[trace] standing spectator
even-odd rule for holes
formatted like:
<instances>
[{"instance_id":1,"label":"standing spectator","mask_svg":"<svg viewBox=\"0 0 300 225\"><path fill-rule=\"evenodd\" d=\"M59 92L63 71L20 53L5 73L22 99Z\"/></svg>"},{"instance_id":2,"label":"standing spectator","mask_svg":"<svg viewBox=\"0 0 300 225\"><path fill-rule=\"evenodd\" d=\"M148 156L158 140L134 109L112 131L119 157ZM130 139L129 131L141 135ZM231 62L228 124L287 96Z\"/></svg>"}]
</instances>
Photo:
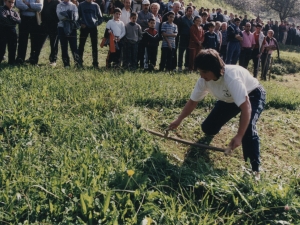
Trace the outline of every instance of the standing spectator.
<instances>
[{"instance_id":1,"label":"standing spectator","mask_svg":"<svg viewBox=\"0 0 300 225\"><path fill-rule=\"evenodd\" d=\"M58 36L60 40L62 53L62 58L65 69L66 68L70 67L70 59L68 53L68 43L69 43L75 64L77 67L81 67L82 63L79 56L77 46L77 30L76 24L75 24L78 19L78 10L75 4L74 4L68 0L64 0L64 1L58 4L57 7L57 15L59 19L58 28Z\"/></svg>"},{"instance_id":2,"label":"standing spectator","mask_svg":"<svg viewBox=\"0 0 300 225\"><path fill-rule=\"evenodd\" d=\"M191 3L190 5L193 9L193 17L200 16L198 11L196 10L196 6L193 6Z\"/></svg>"},{"instance_id":3,"label":"standing spectator","mask_svg":"<svg viewBox=\"0 0 300 225\"><path fill-rule=\"evenodd\" d=\"M173 23L175 16L175 12L171 11L167 13L168 22L162 22L162 26L161 30L163 38L161 53L161 61L159 70L162 71L166 68L167 71L170 72L172 71L174 67L172 65L175 54L176 41L175 40L178 32L177 25Z\"/></svg>"},{"instance_id":4,"label":"standing spectator","mask_svg":"<svg viewBox=\"0 0 300 225\"><path fill-rule=\"evenodd\" d=\"M222 43L222 34L220 30L221 26L221 22L217 21L215 24L215 28L214 32L217 34L217 38L218 42L217 51L220 52L220 50Z\"/></svg>"},{"instance_id":5,"label":"standing spectator","mask_svg":"<svg viewBox=\"0 0 300 225\"><path fill-rule=\"evenodd\" d=\"M212 8L212 12L210 14L208 18L208 21L214 21L217 15L217 13L215 9L216 8Z\"/></svg>"},{"instance_id":6,"label":"standing spectator","mask_svg":"<svg viewBox=\"0 0 300 225\"><path fill-rule=\"evenodd\" d=\"M286 42L288 33L288 24L289 23L285 22L283 28L283 33L282 44L284 44L285 46Z\"/></svg>"},{"instance_id":7,"label":"standing spectator","mask_svg":"<svg viewBox=\"0 0 300 225\"><path fill-rule=\"evenodd\" d=\"M195 69L194 62L197 55L200 51L202 47L202 44L204 40L204 32L202 27L200 26L201 22L201 17L199 16L195 16L193 22L195 23L191 26L190 31L189 52L189 57L190 55L189 62L189 70L190 72L195 71Z\"/></svg>"},{"instance_id":8,"label":"standing spectator","mask_svg":"<svg viewBox=\"0 0 300 225\"><path fill-rule=\"evenodd\" d=\"M223 22L224 22L224 18L222 13L222 9L220 8L218 8L216 14L216 16L214 20L216 23L216 21Z\"/></svg>"},{"instance_id":9,"label":"standing spectator","mask_svg":"<svg viewBox=\"0 0 300 225\"><path fill-rule=\"evenodd\" d=\"M254 36L250 31L251 29L251 25L248 21L245 25L245 30L241 33L243 33L243 40L241 43L241 52L239 58L239 65L247 69L250 59L251 61L252 56L252 52L255 45L255 41Z\"/></svg>"},{"instance_id":10,"label":"standing spectator","mask_svg":"<svg viewBox=\"0 0 300 225\"><path fill-rule=\"evenodd\" d=\"M274 32L274 38L279 41L279 30L278 21L275 21L275 23L271 28Z\"/></svg>"},{"instance_id":11,"label":"standing spectator","mask_svg":"<svg viewBox=\"0 0 300 225\"><path fill-rule=\"evenodd\" d=\"M224 22L228 23L230 19L230 18L227 13L227 10L225 10L223 15L224 21Z\"/></svg>"},{"instance_id":12,"label":"standing spectator","mask_svg":"<svg viewBox=\"0 0 300 225\"><path fill-rule=\"evenodd\" d=\"M296 29L296 45L299 46L300 46L300 26L297 26Z\"/></svg>"},{"instance_id":13,"label":"standing spectator","mask_svg":"<svg viewBox=\"0 0 300 225\"><path fill-rule=\"evenodd\" d=\"M208 16L207 12L203 12L201 16L202 18L202 24L201 25L204 31L204 32L208 31L208 24L209 22L207 20Z\"/></svg>"},{"instance_id":14,"label":"standing spectator","mask_svg":"<svg viewBox=\"0 0 300 225\"><path fill-rule=\"evenodd\" d=\"M184 15L179 11L180 7L180 2L176 1L175 3L174 1L172 12L174 12L175 16L173 23L179 27L180 22L181 18ZM176 71L177 63L177 52L179 40L179 35L176 35L175 40L175 45L174 56L172 64L173 70ZM165 14L162 19L162 22L164 22L168 20L167 14Z\"/></svg>"},{"instance_id":15,"label":"standing spectator","mask_svg":"<svg viewBox=\"0 0 300 225\"><path fill-rule=\"evenodd\" d=\"M282 44L284 33L285 29L286 30L284 22L285 21L281 21L281 24L279 26L279 42L281 42Z\"/></svg>"},{"instance_id":16,"label":"standing spectator","mask_svg":"<svg viewBox=\"0 0 300 225\"><path fill-rule=\"evenodd\" d=\"M186 10L186 15L182 17L179 25L179 34L180 38L179 45L178 64L178 72L182 72L183 59L184 51L185 53L185 61L184 65L186 70L188 69L189 61L189 48L188 50L190 35L190 28L193 24L193 20L192 15L193 12L192 7L188 6Z\"/></svg>"},{"instance_id":17,"label":"standing spectator","mask_svg":"<svg viewBox=\"0 0 300 225\"><path fill-rule=\"evenodd\" d=\"M205 47L205 49L209 49L210 48L216 50L217 50L217 46L219 45L217 34L214 31L215 27L215 23L213 22L209 22L208 25L209 29L210 30L205 33L204 38L203 47Z\"/></svg>"},{"instance_id":18,"label":"standing spectator","mask_svg":"<svg viewBox=\"0 0 300 225\"><path fill-rule=\"evenodd\" d=\"M57 6L60 2L57 0L44 0L44 2L43 9L41 13L42 26L43 34L45 35L40 37L45 39L41 42L44 44L48 36L50 40L50 48L51 50L49 58L50 64L52 66L56 66L56 63L58 51L58 45L59 43L57 31L57 25L59 21L59 20L56 13Z\"/></svg>"},{"instance_id":19,"label":"standing spectator","mask_svg":"<svg viewBox=\"0 0 300 225\"><path fill-rule=\"evenodd\" d=\"M253 19L250 21L251 27L251 32L253 33L256 29L256 24L255 19Z\"/></svg>"},{"instance_id":20,"label":"standing spectator","mask_svg":"<svg viewBox=\"0 0 300 225\"><path fill-rule=\"evenodd\" d=\"M157 3L152 3L150 6L150 10L153 15L155 18L155 28L158 32L159 30L160 24L162 20L162 17L160 13L159 15L160 9L160 5ZM149 20L148 22L148 27L149 25Z\"/></svg>"},{"instance_id":21,"label":"standing spectator","mask_svg":"<svg viewBox=\"0 0 300 225\"><path fill-rule=\"evenodd\" d=\"M257 23L256 26L256 31L253 33L255 41L255 45L252 52L252 56L254 71L253 73L255 78L257 78L258 71L259 67L260 53L261 48L265 41L265 37L262 31L262 25L259 23Z\"/></svg>"},{"instance_id":22,"label":"standing spectator","mask_svg":"<svg viewBox=\"0 0 300 225\"><path fill-rule=\"evenodd\" d=\"M143 36L142 42L144 42L146 49L147 55L145 65L147 64L148 66L146 67L150 70L149 71L155 70L154 69L156 65L158 48L159 42L159 38L160 40L159 34L155 27L156 27L156 21L153 19L149 19L148 26L149 24L149 27L145 29ZM157 3L153 3L151 4L155 4Z\"/></svg>"},{"instance_id":23,"label":"standing spectator","mask_svg":"<svg viewBox=\"0 0 300 225\"><path fill-rule=\"evenodd\" d=\"M265 34L266 36L268 32L271 28L270 23L270 21L267 21L267 23L263 29L264 36Z\"/></svg>"},{"instance_id":24,"label":"standing spectator","mask_svg":"<svg viewBox=\"0 0 300 225\"><path fill-rule=\"evenodd\" d=\"M242 28L246 26L246 23L250 22L249 21L247 17L247 15L244 15L243 21L242 19L240 26L240 29L244 29Z\"/></svg>"},{"instance_id":25,"label":"standing spectator","mask_svg":"<svg viewBox=\"0 0 300 225\"><path fill-rule=\"evenodd\" d=\"M111 68L111 63L113 63L113 66L117 67L120 66L121 54L122 48L122 44L121 40L125 35L126 33L124 24L121 20L120 22L121 13L121 9L117 8L114 9L113 19L109 20L106 25L105 37L108 38L112 33L114 37L114 42L116 46L115 51L116 52L110 52L109 50L107 58L106 65L107 68Z\"/></svg>"},{"instance_id":26,"label":"standing spectator","mask_svg":"<svg viewBox=\"0 0 300 225\"><path fill-rule=\"evenodd\" d=\"M173 8L174 0L169 0L169 2L167 4L167 10L168 12L173 10Z\"/></svg>"},{"instance_id":27,"label":"standing spectator","mask_svg":"<svg viewBox=\"0 0 300 225\"><path fill-rule=\"evenodd\" d=\"M132 10L133 12L137 12L137 13L141 11L142 6L141 2L142 4L142 0L133 0L133 9ZM149 3L150 5L150 2Z\"/></svg>"},{"instance_id":28,"label":"standing spectator","mask_svg":"<svg viewBox=\"0 0 300 225\"><path fill-rule=\"evenodd\" d=\"M142 11L139 12L138 15L137 23L141 26L143 33L148 26L148 20L151 19L155 19L153 14L149 11L150 5L150 4L149 0L143 0L142 5ZM137 63L139 63L141 69L144 69L144 65L145 49L146 47L144 43L142 42L140 42L138 48L138 59Z\"/></svg>"},{"instance_id":29,"label":"standing spectator","mask_svg":"<svg viewBox=\"0 0 300 225\"><path fill-rule=\"evenodd\" d=\"M0 29L1 33L0 40L0 63L2 62L5 52L6 48L6 44L8 48L8 64L10 65L14 65L15 63L15 58L17 45L17 41L16 24L20 24L21 23L21 19L18 13L12 9L14 6L15 1L13 0L5 0L4 2L4 6L0 6Z\"/></svg>"},{"instance_id":30,"label":"standing spectator","mask_svg":"<svg viewBox=\"0 0 300 225\"><path fill-rule=\"evenodd\" d=\"M261 49L262 54L261 55L262 71L261 78L262 80L266 80L266 76L269 69L270 59L273 51L276 50L277 50L278 56L279 59L279 46L277 40L273 37L274 33L273 30L269 30L267 34L266 41L266 42L262 47L262 51Z\"/></svg>"},{"instance_id":31,"label":"standing spectator","mask_svg":"<svg viewBox=\"0 0 300 225\"><path fill-rule=\"evenodd\" d=\"M114 8L117 8L121 9L125 6L124 5L121 0L114 0L114 4L113 2Z\"/></svg>"},{"instance_id":32,"label":"standing spectator","mask_svg":"<svg viewBox=\"0 0 300 225\"><path fill-rule=\"evenodd\" d=\"M126 26L130 21L130 16L132 11L131 8L131 0L125 0L124 2L124 6L122 10L122 13L120 19L124 24Z\"/></svg>"},{"instance_id":33,"label":"standing spectator","mask_svg":"<svg viewBox=\"0 0 300 225\"><path fill-rule=\"evenodd\" d=\"M166 7L166 6L162 0L158 0L158 3L160 7L159 8L159 12L158 13L159 15L163 15L165 13Z\"/></svg>"},{"instance_id":34,"label":"standing spectator","mask_svg":"<svg viewBox=\"0 0 300 225\"><path fill-rule=\"evenodd\" d=\"M243 41L243 35L239 27L240 23L240 19L239 18L235 18L234 21L234 23L230 24L228 28L227 29L227 41L228 39L227 49L226 64L231 64L235 65L237 62L239 57L240 51L240 42Z\"/></svg>"},{"instance_id":35,"label":"standing spectator","mask_svg":"<svg viewBox=\"0 0 300 225\"><path fill-rule=\"evenodd\" d=\"M84 2L80 3L78 8L79 18L79 22L81 26L80 33L79 47L78 52L81 60L83 63L83 58L84 48L88 35L90 34L92 49L93 67L98 69L98 32L97 27L101 24L103 20L101 12L99 5L91 0L85 0Z\"/></svg>"},{"instance_id":36,"label":"standing spectator","mask_svg":"<svg viewBox=\"0 0 300 225\"><path fill-rule=\"evenodd\" d=\"M16 62L19 64L24 64L27 50L28 40L30 34L31 49L29 61L32 65L36 65L38 63L38 59L40 54L43 43L43 39L40 38L42 33L43 33L41 27L38 23L36 13L41 12L43 7L43 3L39 1L33 0L16 0L16 6L20 11L20 15L22 22L19 26L19 42Z\"/></svg>"},{"instance_id":37,"label":"standing spectator","mask_svg":"<svg viewBox=\"0 0 300 225\"><path fill-rule=\"evenodd\" d=\"M225 63L226 60L227 46L227 23L225 22L223 22L221 26L221 32L222 38L220 51L220 55Z\"/></svg>"},{"instance_id":38,"label":"standing spectator","mask_svg":"<svg viewBox=\"0 0 300 225\"><path fill-rule=\"evenodd\" d=\"M126 32L125 37L125 41L124 58L126 58L127 67L130 69L136 70L137 63L138 43L142 38L142 30L140 25L136 23L137 17L138 17L136 12L132 12L130 16L130 21L129 23L125 25L125 30Z\"/></svg>"}]
</instances>

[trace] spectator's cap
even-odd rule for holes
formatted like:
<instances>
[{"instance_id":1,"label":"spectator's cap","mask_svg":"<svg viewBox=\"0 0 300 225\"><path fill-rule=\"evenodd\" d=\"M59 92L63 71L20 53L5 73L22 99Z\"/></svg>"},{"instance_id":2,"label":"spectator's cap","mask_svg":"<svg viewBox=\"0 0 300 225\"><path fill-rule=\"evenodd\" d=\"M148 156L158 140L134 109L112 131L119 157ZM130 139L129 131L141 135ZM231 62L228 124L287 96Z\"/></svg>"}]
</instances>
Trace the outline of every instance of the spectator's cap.
<instances>
[{"instance_id":1,"label":"spectator's cap","mask_svg":"<svg viewBox=\"0 0 300 225\"><path fill-rule=\"evenodd\" d=\"M261 23L257 23L256 26L257 27L258 27L262 28L262 24Z\"/></svg>"},{"instance_id":2,"label":"spectator's cap","mask_svg":"<svg viewBox=\"0 0 300 225\"><path fill-rule=\"evenodd\" d=\"M150 5L150 1L148 0L143 0L142 4L145 5L146 4Z\"/></svg>"}]
</instances>

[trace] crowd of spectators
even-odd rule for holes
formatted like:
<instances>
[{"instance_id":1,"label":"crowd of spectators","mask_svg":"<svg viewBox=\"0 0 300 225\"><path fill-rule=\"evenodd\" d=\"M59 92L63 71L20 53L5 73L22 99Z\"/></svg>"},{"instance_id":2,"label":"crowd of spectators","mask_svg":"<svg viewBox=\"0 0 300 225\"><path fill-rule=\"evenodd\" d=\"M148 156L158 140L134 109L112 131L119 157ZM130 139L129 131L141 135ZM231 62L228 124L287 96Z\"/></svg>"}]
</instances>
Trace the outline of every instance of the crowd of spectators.
<instances>
[{"instance_id":1,"label":"crowd of spectators","mask_svg":"<svg viewBox=\"0 0 300 225\"><path fill-rule=\"evenodd\" d=\"M68 54L68 45L71 50L76 67L83 67L84 57L84 48L88 35L90 35L92 47L92 64L95 68L99 68L98 55L98 27L103 21L103 13L113 16L107 23L105 33L100 46L108 46L108 53L106 61L106 68L121 67L132 70L139 68L146 70L154 70L157 62L158 48L161 44L161 58L158 70L171 72L194 71L194 58L203 49L213 48L218 52L226 64L235 64L239 61L240 65L247 68L249 61L253 59L254 67L253 73L256 78L261 63L262 70L267 72L272 52L276 49L279 57L279 43L300 46L300 27L281 20L281 22L269 20L265 24L258 18L249 20L247 15L242 16L224 11L220 8L210 9L202 7L198 10L191 2L185 5L183 0L177 1L171 0L167 3L157 0L121 0L85 0L81 2L76 0L4 0L4 6L0 8L0 62L4 57L7 45L8 53L8 65L21 65L25 63L37 65L39 60L39 56L47 38L50 38L50 49L49 62L51 66L56 66L59 42L60 42L64 67L70 67L70 58ZM30 59L25 59L30 34ZM77 30L80 30L79 45L77 39ZM261 78L265 79L264 71ZM18 24L19 32L15 29Z\"/></svg>"}]
</instances>

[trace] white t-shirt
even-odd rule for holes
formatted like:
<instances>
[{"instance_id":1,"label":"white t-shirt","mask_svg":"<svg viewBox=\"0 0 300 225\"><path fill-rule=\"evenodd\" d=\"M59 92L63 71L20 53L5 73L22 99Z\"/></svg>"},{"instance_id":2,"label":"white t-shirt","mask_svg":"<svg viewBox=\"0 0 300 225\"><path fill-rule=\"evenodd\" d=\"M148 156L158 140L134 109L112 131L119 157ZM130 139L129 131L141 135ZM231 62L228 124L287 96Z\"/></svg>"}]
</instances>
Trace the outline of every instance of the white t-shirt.
<instances>
[{"instance_id":1,"label":"white t-shirt","mask_svg":"<svg viewBox=\"0 0 300 225\"><path fill-rule=\"evenodd\" d=\"M122 15L121 13L120 19L124 24L125 25L129 23L130 21L130 16L131 12L130 8L128 12L125 8L125 6L122 10Z\"/></svg>"},{"instance_id":2,"label":"white t-shirt","mask_svg":"<svg viewBox=\"0 0 300 225\"><path fill-rule=\"evenodd\" d=\"M114 36L119 37L120 39L125 36L125 31L126 33L124 23L121 21L116 21L113 19L112 19L108 21L106 25L106 28L109 29L113 32Z\"/></svg>"},{"instance_id":3,"label":"white t-shirt","mask_svg":"<svg viewBox=\"0 0 300 225\"><path fill-rule=\"evenodd\" d=\"M214 20L214 17L216 17L217 13L210 13L210 20Z\"/></svg>"},{"instance_id":4,"label":"white t-shirt","mask_svg":"<svg viewBox=\"0 0 300 225\"><path fill-rule=\"evenodd\" d=\"M191 95L190 99L197 102L202 100L209 92L219 100L229 103L235 103L239 107L243 103L244 103L248 94L259 86L259 81L250 74L248 70L240 66L234 65L225 65L225 71L224 75L220 77L217 81L206 81L202 78L199 78L197 82Z\"/></svg>"}]
</instances>

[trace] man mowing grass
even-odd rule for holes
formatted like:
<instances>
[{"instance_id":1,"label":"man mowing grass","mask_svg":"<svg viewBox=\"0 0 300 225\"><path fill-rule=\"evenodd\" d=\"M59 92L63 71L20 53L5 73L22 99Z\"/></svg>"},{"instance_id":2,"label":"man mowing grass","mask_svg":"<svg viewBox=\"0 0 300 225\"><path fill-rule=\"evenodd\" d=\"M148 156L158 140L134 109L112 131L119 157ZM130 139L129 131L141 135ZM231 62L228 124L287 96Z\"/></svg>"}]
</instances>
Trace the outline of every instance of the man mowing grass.
<instances>
[{"instance_id":1,"label":"man mowing grass","mask_svg":"<svg viewBox=\"0 0 300 225\"><path fill-rule=\"evenodd\" d=\"M204 133L208 135L216 135L224 124L241 112L238 131L229 144L229 148L233 150L242 144L243 151L245 162L249 158L256 179L260 179L259 169L260 161L259 137L256 127L256 123L265 105L266 92L256 79L252 77L248 70L236 65L225 65L217 51L210 49L200 51L195 60L195 67L200 70L200 76L191 95L190 99L186 104L178 118L169 125L170 130L175 129L179 126L183 119L189 115L196 107L198 103L205 97L207 93L210 93L218 99L213 109L201 125Z\"/></svg>"}]
</instances>

